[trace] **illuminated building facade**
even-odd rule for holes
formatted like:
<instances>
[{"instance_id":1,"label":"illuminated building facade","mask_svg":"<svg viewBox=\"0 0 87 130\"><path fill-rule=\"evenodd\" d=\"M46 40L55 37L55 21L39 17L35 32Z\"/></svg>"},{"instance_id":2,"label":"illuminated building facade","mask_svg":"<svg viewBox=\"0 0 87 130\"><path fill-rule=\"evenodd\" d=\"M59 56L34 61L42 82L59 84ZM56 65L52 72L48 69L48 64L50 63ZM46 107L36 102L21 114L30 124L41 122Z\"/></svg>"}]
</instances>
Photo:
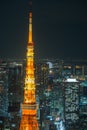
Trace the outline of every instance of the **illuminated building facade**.
<instances>
[{"instance_id":1,"label":"illuminated building facade","mask_svg":"<svg viewBox=\"0 0 87 130\"><path fill-rule=\"evenodd\" d=\"M78 114L79 110L79 83L76 79L72 78L70 78L64 81L64 89L65 87L64 94L64 112L66 127L67 127L71 126L72 128L72 124L74 126L79 120L79 112Z\"/></svg>"},{"instance_id":2,"label":"illuminated building facade","mask_svg":"<svg viewBox=\"0 0 87 130\"><path fill-rule=\"evenodd\" d=\"M81 110L79 110L80 122L82 126L85 122L87 124L87 78L86 80L80 83L80 105L79 109ZM87 125L85 126L87 127Z\"/></svg>"},{"instance_id":3,"label":"illuminated building facade","mask_svg":"<svg viewBox=\"0 0 87 130\"><path fill-rule=\"evenodd\" d=\"M4 128L5 118L7 118L7 117L8 113L7 115L8 105L8 66L7 62L3 61L0 61L0 129L3 129Z\"/></svg>"},{"instance_id":4,"label":"illuminated building facade","mask_svg":"<svg viewBox=\"0 0 87 130\"><path fill-rule=\"evenodd\" d=\"M23 65L21 64L19 64L15 62L16 63L12 62L14 63L9 63L8 71L9 69L8 74L8 91L9 105L9 111L14 111L14 109L17 109L14 107L18 107L14 105L18 104L19 107L20 105L21 100L22 102L21 94L22 96L22 91L23 83L22 85L23 76L23 72L22 74L23 69ZM12 110L11 109L12 106Z\"/></svg>"},{"instance_id":5,"label":"illuminated building facade","mask_svg":"<svg viewBox=\"0 0 87 130\"><path fill-rule=\"evenodd\" d=\"M37 63L35 66L35 77L36 83L37 85L41 85L46 86L48 82L48 77L49 67L47 63Z\"/></svg>"},{"instance_id":6,"label":"illuminated building facade","mask_svg":"<svg viewBox=\"0 0 87 130\"><path fill-rule=\"evenodd\" d=\"M39 128L38 129L37 113L36 99L35 88L35 82L34 67L34 44L32 40L32 9L29 13L29 38L27 48L26 63L26 70L25 79L24 83L25 81L24 88L24 100L22 106L21 105L22 111L22 118L20 124L20 130L38 130ZM30 2L31 7L32 6L32 2Z\"/></svg>"}]
</instances>

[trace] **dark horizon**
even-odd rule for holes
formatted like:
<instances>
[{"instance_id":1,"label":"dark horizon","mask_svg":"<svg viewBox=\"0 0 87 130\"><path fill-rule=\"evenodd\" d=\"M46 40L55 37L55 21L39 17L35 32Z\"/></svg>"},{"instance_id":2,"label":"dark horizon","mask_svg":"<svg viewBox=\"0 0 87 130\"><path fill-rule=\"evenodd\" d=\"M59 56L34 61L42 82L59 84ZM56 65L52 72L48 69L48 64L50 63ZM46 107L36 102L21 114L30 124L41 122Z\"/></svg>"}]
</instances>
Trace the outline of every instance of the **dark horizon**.
<instances>
[{"instance_id":1,"label":"dark horizon","mask_svg":"<svg viewBox=\"0 0 87 130\"><path fill-rule=\"evenodd\" d=\"M33 0L33 40L35 44L35 57L38 58L60 58L65 59L69 58L74 59L87 59L87 37L86 39L87 33L87 2L81 1L83 0L77 1L70 1L58 0L60 1L54 0L52 3L47 0L42 1L38 0L38 1ZM24 58L26 57L26 53L28 34L28 20L29 6L28 4L29 0L23 1L25 0L19 1L20 0L11 1L9 0L8 2L4 0L5 1L1 1L0 8L0 18L1 16L0 25L0 58Z\"/></svg>"}]
</instances>

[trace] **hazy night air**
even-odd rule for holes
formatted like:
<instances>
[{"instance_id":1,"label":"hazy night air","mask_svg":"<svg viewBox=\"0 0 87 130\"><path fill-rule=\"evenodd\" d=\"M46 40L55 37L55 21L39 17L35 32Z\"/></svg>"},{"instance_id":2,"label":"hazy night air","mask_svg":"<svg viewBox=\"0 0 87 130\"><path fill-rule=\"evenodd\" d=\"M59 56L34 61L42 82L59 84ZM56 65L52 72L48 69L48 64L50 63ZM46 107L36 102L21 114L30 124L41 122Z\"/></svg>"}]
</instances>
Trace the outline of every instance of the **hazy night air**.
<instances>
[{"instance_id":1,"label":"hazy night air","mask_svg":"<svg viewBox=\"0 0 87 130\"><path fill-rule=\"evenodd\" d=\"M67 57L74 58L87 58L87 51L86 53L87 47L87 37L86 39L87 33L87 16L86 18L87 10L87 2L81 1L83 0L75 1L69 1L57 0L51 1L47 0L39 1L33 0L33 34L34 32L33 37L34 43L38 45L36 47L35 45L36 57L45 58L51 57L54 58L69 58ZM29 12L28 4L29 0L24 1L26 0L18 1L20 0L17 0L13 1L1 1L0 6L0 19L1 17L0 24L0 58L6 57L11 58L25 58L26 47L27 43L28 25L28 10Z\"/></svg>"}]
</instances>

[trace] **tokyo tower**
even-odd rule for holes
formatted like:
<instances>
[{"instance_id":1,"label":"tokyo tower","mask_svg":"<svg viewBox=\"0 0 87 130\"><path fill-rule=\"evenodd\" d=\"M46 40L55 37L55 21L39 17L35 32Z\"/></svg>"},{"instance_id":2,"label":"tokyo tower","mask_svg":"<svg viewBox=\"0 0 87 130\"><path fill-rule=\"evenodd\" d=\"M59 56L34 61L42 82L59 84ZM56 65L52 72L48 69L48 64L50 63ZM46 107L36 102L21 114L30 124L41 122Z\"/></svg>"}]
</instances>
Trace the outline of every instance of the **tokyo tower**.
<instances>
[{"instance_id":1,"label":"tokyo tower","mask_svg":"<svg viewBox=\"0 0 87 130\"><path fill-rule=\"evenodd\" d=\"M34 67L34 45L32 39L32 9L29 12L29 31L28 42L27 47L26 62L26 68L25 73L26 71L25 77L24 92L24 100L22 106L21 104L22 112L22 116L20 124L20 130L39 130L39 128L37 118L37 108L36 104L35 89L35 82ZM32 7L32 1L30 0L30 6Z\"/></svg>"}]
</instances>

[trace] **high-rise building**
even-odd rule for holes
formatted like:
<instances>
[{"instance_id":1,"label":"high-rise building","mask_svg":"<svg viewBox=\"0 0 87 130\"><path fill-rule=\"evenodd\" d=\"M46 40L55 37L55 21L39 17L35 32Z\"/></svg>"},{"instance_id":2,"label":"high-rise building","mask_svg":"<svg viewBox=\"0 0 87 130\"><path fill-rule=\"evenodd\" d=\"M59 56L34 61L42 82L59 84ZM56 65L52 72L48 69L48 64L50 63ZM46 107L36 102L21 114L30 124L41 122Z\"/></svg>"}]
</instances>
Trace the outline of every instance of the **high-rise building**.
<instances>
[{"instance_id":1,"label":"high-rise building","mask_svg":"<svg viewBox=\"0 0 87 130\"><path fill-rule=\"evenodd\" d=\"M35 65L35 80L37 85L42 85L44 89L44 86L46 86L48 82L48 77L49 67L47 63L38 63L36 64Z\"/></svg>"},{"instance_id":2,"label":"high-rise building","mask_svg":"<svg viewBox=\"0 0 87 130\"><path fill-rule=\"evenodd\" d=\"M22 111L22 118L20 124L20 130L37 130L39 129L38 125L37 116L37 111L36 98L35 81L34 68L35 70L34 65L34 44L32 40L32 10L30 10L29 15L29 38L27 48L26 63L26 68L25 72L26 70L24 85L24 98L22 106L21 105ZM30 7L32 7L32 1L30 1Z\"/></svg>"},{"instance_id":3,"label":"high-rise building","mask_svg":"<svg viewBox=\"0 0 87 130\"><path fill-rule=\"evenodd\" d=\"M82 126L85 122L87 124L87 80L86 80L82 82L81 81L80 88L80 99L79 110L80 122ZM87 129L87 125L86 126Z\"/></svg>"},{"instance_id":4,"label":"high-rise building","mask_svg":"<svg viewBox=\"0 0 87 130\"><path fill-rule=\"evenodd\" d=\"M22 97L21 99L23 92L22 94L23 85L22 80L23 82L23 64L22 64L15 62L11 62L13 63L9 63L8 72L8 93L9 103L9 107L13 106L12 105L12 104L19 103L19 105L22 101Z\"/></svg>"},{"instance_id":5,"label":"high-rise building","mask_svg":"<svg viewBox=\"0 0 87 130\"><path fill-rule=\"evenodd\" d=\"M5 125L6 123L7 125L6 124L5 127L9 126L10 130L11 129L15 128L13 129L18 129L19 127L20 120L21 116L20 105L22 101L23 97L23 65L22 63L12 62L13 61L9 62L8 67L8 115L9 115L8 119L9 125L8 124L6 121Z\"/></svg>"},{"instance_id":6,"label":"high-rise building","mask_svg":"<svg viewBox=\"0 0 87 130\"><path fill-rule=\"evenodd\" d=\"M0 128L3 129L4 127L4 122L6 117L7 119L8 113L7 114L8 107L8 68L7 70L8 66L7 62L3 61L1 61L0 64Z\"/></svg>"},{"instance_id":7,"label":"high-rise building","mask_svg":"<svg viewBox=\"0 0 87 130\"><path fill-rule=\"evenodd\" d=\"M72 78L68 78L68 79L64 81L64 90L65 88L64 93L64 115L65 119L66 127L71 127L76 125L76 124L79 120L79 83L76 79Z\"/></svg>"}]
</instances>

